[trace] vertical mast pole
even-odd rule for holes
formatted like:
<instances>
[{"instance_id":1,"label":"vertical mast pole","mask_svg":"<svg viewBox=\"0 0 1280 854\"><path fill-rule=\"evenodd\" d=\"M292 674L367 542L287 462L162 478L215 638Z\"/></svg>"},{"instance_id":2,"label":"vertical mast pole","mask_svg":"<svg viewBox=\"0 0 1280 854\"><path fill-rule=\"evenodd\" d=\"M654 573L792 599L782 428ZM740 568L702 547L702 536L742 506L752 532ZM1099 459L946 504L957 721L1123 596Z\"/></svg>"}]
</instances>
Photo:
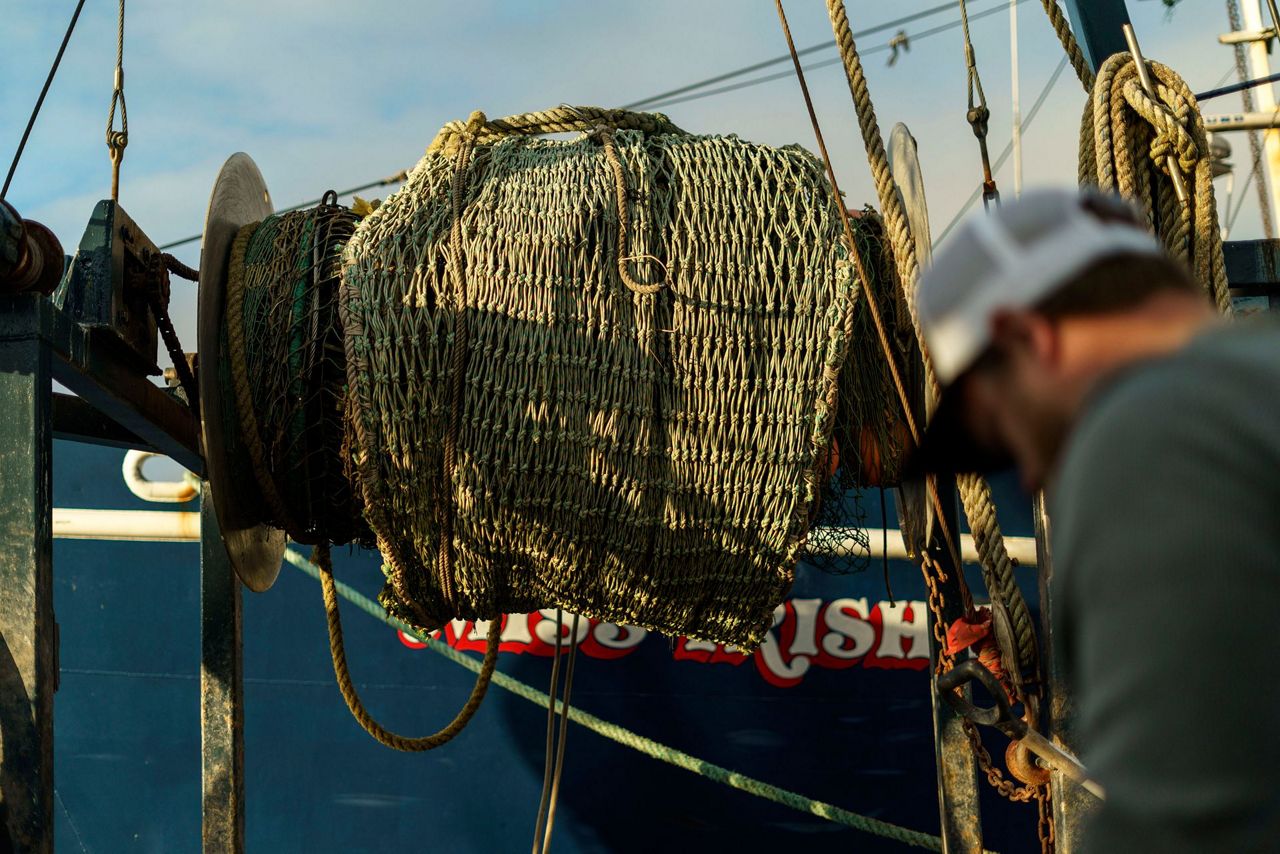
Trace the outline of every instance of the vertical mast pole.
<instances>
[{"instance_id":1,"label":"vertical mast pole","mask_svg":"<svg viewBox=\"0 0 1280 854\"><path fill-rule=\"evenodd\" d=\"M1011 110L1012 128L1013 176L1014 198L1020 197L1023 182L1022 141L1022 119L1020 105L1020 90L1017 0L1009 0L1011 72Z\"/></svg>"},{"instance_id":2,"label":"vertical mast pole","mask_svg":"<svg viewBox=\"0 0 1280 854\"><path fill-rule=\"evenodd\" d=\"M1280 130L1273 128L1263 131L1264 151L1272 221L1280 223ZM1250 42L1247 47L1250 74L1255 80L1270 75L1268 52L1270 39ZM1277 21L1264 24L1259 0L1241 0L1240 6L1245 30L1257 31L1277 26ZM1277 108L1273 85L1268 83L1255 87L1254 96L1258 111L1275 115Z\"/></svg>"}]
</instances>

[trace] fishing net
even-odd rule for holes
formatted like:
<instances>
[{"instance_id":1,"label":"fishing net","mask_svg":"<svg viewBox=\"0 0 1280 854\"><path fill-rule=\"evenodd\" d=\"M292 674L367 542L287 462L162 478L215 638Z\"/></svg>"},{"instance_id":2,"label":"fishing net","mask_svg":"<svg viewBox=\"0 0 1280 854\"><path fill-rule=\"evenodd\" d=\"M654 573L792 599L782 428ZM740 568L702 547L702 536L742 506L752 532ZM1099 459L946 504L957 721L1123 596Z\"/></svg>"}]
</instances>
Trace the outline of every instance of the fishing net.
<instances>
[{"instance_id":1,"label":"fishing net","mask_svg":"<svg viewBox=\"0 0 1280 854\"><path fill-rule=\"evenodd\" d=\"M555 123L523 119L448 125L401 189L361 223L346 251L342 302L348 359L350 440L369 522L387 563L383 605L402 619L430 628L453 616L481 619L553 605L606 620L751 647L759 641L786 591L825 478L839 373L848 350L856 291L835 204L819 162L799 147L775 149L728 137L685 135L660 117L614 114ZM576 140L546 140L524 134L571 129L595 131Z\"/></svg>"},{"instance_id":2,"label":"fishing net","mask_svg":"<svg viewBox=\"0 0 1280 854\"><path fill-rule=\"evenodd\" d=\"M257 484L263 519L301 541L375 543L385 557L384 607L419 628L556 606L599 619L753 648L794 578L795 563L816 520L820 526L810 561L829 571L849 571L867 559L856 488L890 480L900 459L889 383L855 281L834 198L818 161L800 147L770 148L731 137L687 135L661 115L567 108L488 122L480 115L447 125L399 192L371 212L354 213L330 202L242 228L233 246L227 310L225 388L233 388L246 478ZM891 280L878 219L869 211L857 219L856 238L870 275ZM544 139L537 134L586 130L576 139Z\"/></svg>"},{"instance_id":3,"label":"fishing net","mask_svg":"<svg viewBox=\"0 0 1280 854\"><path fill-rule=\"evenodd\" d=\"M873 279L870 287L863 289L855 307L849 350L840 374L828 478L808 538L806 563L829 574L848 574L865 569L869 563L870 544L866 528L866 511L861 498L862 490L898 485L910 437L896 395L891 372L881 350L865 296L874 294L908 388L916 388L922 381L918 351L906 301L895 275L880 216L869 208L854 214L854 235L868 275ZM884 527L883 516L874 522ZM885 496L881 493L880 503L883 510Z\"/></svg>"},{"instance_id":4,"label":"fishing net","mask_svg":"<svg viewBox=\"0 0 1280 854\"><path fill-rule=\"evenodd\" d=\"M264 521L284 530L299 542L370 540L346 468L344 410L346 371L337 300L342 250L354 231L358 216L327 200L316 208L277 215L242 229L233 245L228 287L227 334L235 343L221 368L227 376L222 387L234 389L246 449L263 504Z\"/></svg>"}]
</instances>

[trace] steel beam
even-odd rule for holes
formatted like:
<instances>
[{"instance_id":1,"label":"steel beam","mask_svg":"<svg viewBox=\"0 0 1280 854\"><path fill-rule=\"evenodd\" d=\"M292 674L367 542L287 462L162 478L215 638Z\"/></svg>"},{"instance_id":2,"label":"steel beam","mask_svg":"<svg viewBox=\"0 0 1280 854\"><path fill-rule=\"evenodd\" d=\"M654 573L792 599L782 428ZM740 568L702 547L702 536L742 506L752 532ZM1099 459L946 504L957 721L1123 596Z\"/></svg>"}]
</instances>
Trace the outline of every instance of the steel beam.
<instances>
[{"instance_id":1,"label":"steel beam","mask_svg":"<svg viewBox=\"0 0 1280 854\"><path fill-rule=\"evenodd\" d=\"M1036 494L1032 506L1039 557L1038 565L1041 627L1040 653L1045 676L1042 714L1046 735L1053 743L1074 755L1080 755L1073 730L1074 702L1059 663L1061 655L1055 653L1055 647L1060 640L1054 632L1052 618L1054 602L1053 589L1053 565L1049 546L1051 531L1050 522L1042 494ZM1069 781L1058 770L1051 773L1052 811L1056 854L1071 854L1080 850L1082 824L1097 805L1096 799L1079 786Z\"/></svg>"},{"instance_id":2,"label":"steel beam","mask_svg":"<svg viewBox=\"0 0 1280 854\"><path fill-rule=\"evenodd\" d=\"M1073 30L1087 61L1095 72L1107 58L1114 54L1126 51L1127 47L1122 31L1123 24L1130 23L1125 0L1064 0Z\"/></svg>"},{"instance_id":3,"label":"steel beam","mask_svg":"<svg viewBox=\"0 0 1280 854\"><path fill-rule=\"evenodd\" d=\"M940 696L934 680L930 678L942 841L944 854L983 854L983 845L978 783L978 765L962 720ZM961 589L962 567L955 564L940 532L944 528L958 535L954 479L939 477L937 485L939 495L946 496L942 502L945 515L935 526L929 551L936 556L947 578L940 585L943 601L943 630L965 613ZM928 610L928 635L930 643L930 673L936 673L938 659L942 651L935 638L933 612Z\"/></svg>"},{"instance_id":4,"label":"steel beam","mask_svg":"<svg viewBox=\"0 0 1280 854\"><path fill-rule=\"evenodd\" d=\"M57 637L52 592L50 358L35 325L23 330L11 325L0 343L0 823L3 827L0 849L45 854L53 851L53 697L58 680Z\"/></svg>"},{"instance_id":5,"label":"steel beam","mask_svg":"<svg viewBox=\"0 0 1280 854\"><path fill-rule=\"evenodd\" d=\"M72 322L46 298L32 295L0 297L0 342L34 336L44 342L50 355L49 368L53 377L124 429L193 472L202 473L204 468L198 441L198 423L188 407L130 366L130 358L118 342L104 329L87 330Z\"/></svg>"},{"instance_id":6,"label":"steel beam","mask_svg":"<svg viewBox=\"0 0 1280 854\"><path fill-rule=\"evenodd\" d=\"M204 851L220 854L239 854L244 851L244 778L242 616L240 583L233 570L220 534L208 482L203 484L201 510L201 650L202 838Z\"/></svg>"},{"instance_id":7,"label":"steel beam","mask_svg":"<svg viewBox=\"0 0 1280 854\"><path fill-rule=\"evenodd\" d=\"M52 396L52 430L54 438L117 448L142 450L159 453L154 447L103 414L78 396L54 392Z\"/></svg>"}]
</instances>

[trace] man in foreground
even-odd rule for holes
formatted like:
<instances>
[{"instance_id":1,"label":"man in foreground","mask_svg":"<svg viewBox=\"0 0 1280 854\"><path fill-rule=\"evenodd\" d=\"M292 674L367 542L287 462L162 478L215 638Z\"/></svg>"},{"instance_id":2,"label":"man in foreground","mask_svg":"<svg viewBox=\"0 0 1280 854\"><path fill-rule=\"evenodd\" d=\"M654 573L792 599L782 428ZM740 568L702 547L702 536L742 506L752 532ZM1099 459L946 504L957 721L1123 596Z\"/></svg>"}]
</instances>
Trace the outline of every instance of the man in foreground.
<instances>
[{"instance_id":1,"label":"man in foreground","mask_svg":"<svg viewBox=\"0 0 1280 854\"><path fill-rule=\"evenodd\" d=\"M1280 329L1269 323L1227 324L1183 269L1167 257L1125 203L1096 193L1054 190L1030 193L987 216L973 218L944 246L919 284L916 304L944 395L914 461L915 468L937 471L989 470L1016 463L1028 490L1047 489L1053 525L1054 615L1063 663L1075 694L1081 757L1109 798L1092 819L1087 838L1089 851L1280 851L1280 671Z\"/></svg>"}]
</instances>

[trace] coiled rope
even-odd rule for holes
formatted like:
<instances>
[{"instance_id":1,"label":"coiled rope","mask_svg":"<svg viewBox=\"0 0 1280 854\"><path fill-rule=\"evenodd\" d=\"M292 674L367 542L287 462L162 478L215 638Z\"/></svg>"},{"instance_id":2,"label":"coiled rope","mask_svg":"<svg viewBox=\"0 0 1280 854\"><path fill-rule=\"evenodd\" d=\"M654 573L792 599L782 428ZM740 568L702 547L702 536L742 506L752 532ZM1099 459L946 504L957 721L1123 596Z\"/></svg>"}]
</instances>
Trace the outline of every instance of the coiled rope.
<instances>
[{"instance_id":1,"label":"coiled rope","mask_svg":"<svg viewBox=\"0 0 1280 854\"><path fill-rule=\"evenodd\" d=\"M1100 68L1082 122L1079 172L1082 185L1091 183L1138 203L1170 255L1184 263L1224 315L1231 311L1213 184L1210 152L1199 107L1187 84L1175 71L1158 62L1148 62L1157 97L1150 96L1139 83L1137 64L1128 52L1110 56ZM1170 154L1190 191L1185 204L1178 199L1170 175Z\"/></svg>"},{"instance_id":2,"label":"coiled rope","mask_svg":"<svg viewBox=\"0 0 1280 854\"><path fill-rule=\"evenodd\" d=\"M1231 305L1212 179L1210 151L1198 103L1186 83L1175 71L1156 61L1147 62L1155 92L1154 98L1142 88L1135 59L1128 51L1111 55L1094 75L1056 0L1042 0L1043 7L1080 81L1090 97L1083 114L1080 137L1079 182L1119 194L1141 206L1151 227L1169 253L1184 263L1222 313L1230 315ZM1185 205L1176 196L1170 175L1170 154L1190 189Z\"/></svg>"},{"instance_id":3,"label":"coiled rope","mask_svg":"<svg viewBox=\"0 0 1280 854\"><path fill-rule=\"evenodd\" d=\"M606 721L577 707L566 709L548 694L499 671L492 673L491 683L542 708L553 707L567 714L569 719L612 741L666 763L747 793L838 824L908 845L935 851L942 851L942 841L939 837L862 815L738 773L643 736L617 724ZM345 584L329 577L336 594L374 618L416 639L441 656L476 673L481 673L485 664L388 614L382 606ZM321 568L293 549L286 549L285 560L309 576L324 583L326 574ZM500 626L501 619L490 623L490 637L494 634L493 626Z\"/></svg>"}]
</instances>

